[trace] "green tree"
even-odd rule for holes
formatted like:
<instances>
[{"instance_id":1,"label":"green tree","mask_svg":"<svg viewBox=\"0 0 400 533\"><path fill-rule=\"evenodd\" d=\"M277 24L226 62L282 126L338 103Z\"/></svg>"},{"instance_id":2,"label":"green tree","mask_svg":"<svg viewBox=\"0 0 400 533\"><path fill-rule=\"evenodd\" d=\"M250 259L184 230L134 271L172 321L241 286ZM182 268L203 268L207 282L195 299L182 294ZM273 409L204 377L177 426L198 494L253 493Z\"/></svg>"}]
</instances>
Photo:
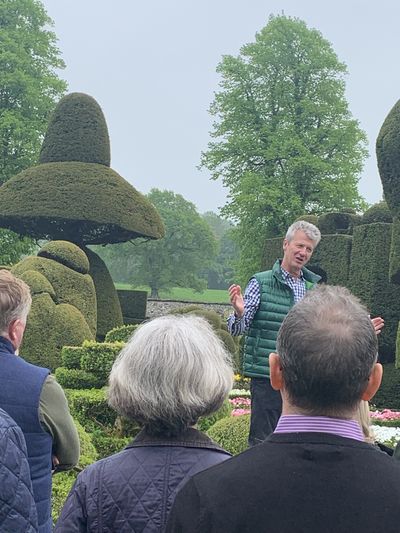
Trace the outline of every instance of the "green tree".
<instances>
[{"instance_id":1,"label":"green tree","mask_svg":"<svg viewBox=\"0 0 400 533\"><path fill-rule=\"evenodd\" d=\"M366 137L352 117L345 98L345 82L346 66L339 61L329 42L316 29L309 29L303 21L284 16L271 16L267 25L256 35L255 42L242 46L239 57L224 56L217 69L221 76L220 88L209 110L215 119L211 135L214 139L202 155L201 165L211 170L212 179L221 179L229 191L228 200L222 211L223 215L237 222L236 237L241 249L240 274L244 278L260 267L263 244L266 237L282 235L287 225L303 213L320 213L345 207L361 208L365 205L356 188L366 151Z\"/></svg>"},{"instance_id":2,"label":"green tree","mask_svg":"<svg viewBox=\"0 0 400 533\"><path fill-rule=\"evenodd\" d=\"M218 252L216 257L210 266L205 271L205 275L207 279L208 288L213 289L226 289L232 283L234 275L234 266L237 260L239 251L232 235L234 226L231 222L221 217L212 211L208 211L202 215L203 219L207 222L213 232L218 244Z\"/></svg>"},{"instance_id":3,"label":"green tree","mask_svg":"<svg viewBox=\"0 0 400 533\"><path fill-rule=\"evenodd\" d=\"M142 239L136 239L135 242L109 246L105 249L96 248L96 252L106 261L114 278L123 281L129 281L136 286L147 285L151 290L151 297L158 298L160 290L166 290L176 287L189 287L199 291L205 290L207 283L201 274L212 262L217 251L217 242L208 224L197 211L195 206L178 194L164 190L152 189L146 197L156 208L165 226L166 232L165 237L157 241L148 242ZM120 279L125 276L125 280Z\"/></svg>"},{"instance_id":4,"label":"green tree","mask_svg":"<svg viewBox=\"0 0 400 533\"><path fill-rule=\"evenodd\" d=\"M64 64L59 54L56 44L56 36L50 29L53 23L47 15L42 3L36 0L3 0L0 5L0 185L22 170L36 163L41 144L50 114L56 102L66 89L66 83L58 77L55 70L64 68ZM26 238L22 239L12 232L0 231L0 261L4 264L17 261L21 255L32 252L33 242Z\"/></svg>"}]
</instances>

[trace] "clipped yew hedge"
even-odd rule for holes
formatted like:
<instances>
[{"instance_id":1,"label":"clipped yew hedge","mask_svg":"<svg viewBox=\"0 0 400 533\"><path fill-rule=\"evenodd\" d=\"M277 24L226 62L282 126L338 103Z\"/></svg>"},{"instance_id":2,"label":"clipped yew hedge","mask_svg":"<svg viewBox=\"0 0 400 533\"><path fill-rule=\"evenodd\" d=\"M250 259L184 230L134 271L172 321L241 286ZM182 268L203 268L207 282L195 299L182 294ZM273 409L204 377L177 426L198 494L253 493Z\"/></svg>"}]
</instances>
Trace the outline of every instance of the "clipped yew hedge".
<instances>
[{"instance_id":1,"label":"clipped yew hedge","mask_svg":"<svg viewBox=\"0 0 400 533\"><path fill-rule=\"evenodd\" d=\"M129 324L114 328L107 333L105 337L105 342L128 342L134 331L137 329L138 325L136 324Z\"/></svg>"},{"instance_id":2,"label":"clipped yew hedge","mask_svg":"<svg viewBox=\"0 0 400 533\"><path fill-rule=\"evenodd\" d=\"M379 354L383 362L392 362L394 358L398 323L400 315L400 286L389 282L388 278L392 231L392 225L385 223L374 223L360 226L354 229L351 260L350 281L350 287L353 293L360 298L370 311L372 317L381 315L385 320L385 325L379 337Z\"/></svg>"}]
</instances>

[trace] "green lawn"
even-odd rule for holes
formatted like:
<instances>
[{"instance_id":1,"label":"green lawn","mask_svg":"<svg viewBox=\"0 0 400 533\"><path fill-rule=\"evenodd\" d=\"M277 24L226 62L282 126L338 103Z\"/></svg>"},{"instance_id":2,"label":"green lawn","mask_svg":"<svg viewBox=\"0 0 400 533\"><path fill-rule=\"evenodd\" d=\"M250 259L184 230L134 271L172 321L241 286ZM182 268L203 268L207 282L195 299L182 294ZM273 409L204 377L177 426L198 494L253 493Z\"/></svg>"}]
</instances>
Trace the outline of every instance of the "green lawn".
<instances>
[{"instance_id":1,"label":"green lawn","mask_svg":"<svg viewBox=\"0 0 400 533\"><path fill-rule=\"evenodd\" d=\"M188 301L210 303L229 303L228 290L214 290L208 289L201 293L195 292L194 290L186 288L173 288L170 292L160 291L161 299L179 300ZM132 286L128 284L119 283L115 283L116 288L119 289L131 290ZM151 290L147 287L137 287L136 290L147 290L149 294Z\"/></svg>"}]
</instances>

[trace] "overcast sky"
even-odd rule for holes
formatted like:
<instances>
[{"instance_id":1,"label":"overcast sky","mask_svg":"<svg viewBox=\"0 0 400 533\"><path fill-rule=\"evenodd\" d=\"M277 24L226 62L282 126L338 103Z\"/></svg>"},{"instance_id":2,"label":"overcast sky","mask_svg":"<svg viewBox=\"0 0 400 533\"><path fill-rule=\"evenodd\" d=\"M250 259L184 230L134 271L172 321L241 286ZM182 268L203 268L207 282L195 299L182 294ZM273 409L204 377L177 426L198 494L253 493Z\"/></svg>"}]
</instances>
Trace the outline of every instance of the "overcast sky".
<instances>
[{"instance_id":1,"label":"overcast sky","mask_svg":"<svg viewBox=\"0 0 400 533\"><path fill-rule=\"evenodd\" d=\"M382 189L376 165L375 141L383 120L400 95L399 40L400 1L394 0L269 0L112 0L44 0L43 4L55 24L54 28L66 68L60 75L69 83L69 92L77 91L91 94L101 106L107 120L111 143L111 166L141 192L146 193L153 187L175 191L196 204L199 212L216 211L225 203L226 193L220 182L210 181L208 171L196 169L202 152L210 139L211 121L208 109L218 85L216 67L224 54L237 55L242 45L254 41L255 33L265 26L269 15L282 13L303 19L309 27L317 28L331 44L341 60L348 65L347 96L351 111L368 136L370 154L359 184L360 193L372 204L382 199Z\"/></svg>"}]
</instances>

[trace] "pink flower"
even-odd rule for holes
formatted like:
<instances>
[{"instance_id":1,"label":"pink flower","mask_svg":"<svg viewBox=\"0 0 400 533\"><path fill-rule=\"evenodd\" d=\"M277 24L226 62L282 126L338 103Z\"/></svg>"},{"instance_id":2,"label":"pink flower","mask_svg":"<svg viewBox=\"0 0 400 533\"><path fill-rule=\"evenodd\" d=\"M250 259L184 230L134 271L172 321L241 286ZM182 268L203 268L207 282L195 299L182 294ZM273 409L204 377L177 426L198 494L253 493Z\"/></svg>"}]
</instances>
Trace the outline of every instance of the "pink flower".
<instances>
[{"instance_id":1,"label":"pink flower","mask_svg":"<svg viewBox=\"0 0 400 533\"><path fill-rule=\"evenodd\" d=\"M231 416L239 416L247 414L250 414L250 409L233 409L231 414L233 415Z\"/></svg>"},{"instance_id":2,"label":"pink flower","mask_svg":"<svg viewBox=\"0 0 400 533\"><path fill-rule=\"evenodd\" d=\"M393 411L389 409L385 409L381 411L371 411L370 415L372 419L379 420L395 420L400 419L400 412L398 411Z\"/></svg>"}]
</instances>

